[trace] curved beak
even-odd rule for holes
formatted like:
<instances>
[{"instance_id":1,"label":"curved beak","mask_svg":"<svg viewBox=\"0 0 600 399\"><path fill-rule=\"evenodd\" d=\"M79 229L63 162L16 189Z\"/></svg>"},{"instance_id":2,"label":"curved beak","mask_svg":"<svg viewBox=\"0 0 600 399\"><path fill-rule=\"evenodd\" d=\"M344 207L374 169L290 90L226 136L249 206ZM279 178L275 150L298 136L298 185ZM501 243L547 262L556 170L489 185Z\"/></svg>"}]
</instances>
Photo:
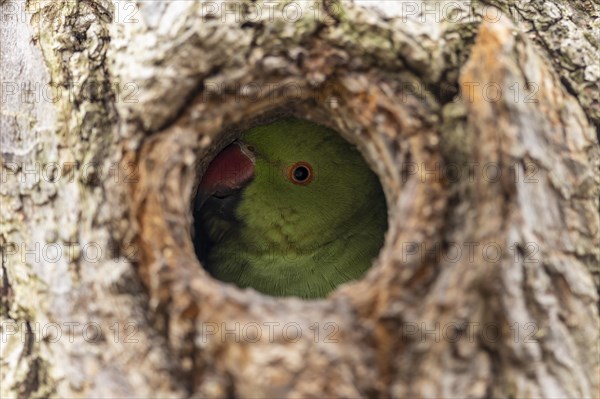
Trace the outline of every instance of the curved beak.
<instances>
[{"instance_id":1,"label":"curved beak","mask_svg":"<svg viewBox=\"0 0 600 399\"><path fill-rule=\"evenodd\" d=\"M255 154L250 150L246 144L241 141L235 141L224 149L212 160L203 176L198 188L198 192L196 196L195 209L198 210L203 206L207 199L211 197L224 198L243 188L251 181L254 176L256 159Z\"/></svg>"}]
</instances>

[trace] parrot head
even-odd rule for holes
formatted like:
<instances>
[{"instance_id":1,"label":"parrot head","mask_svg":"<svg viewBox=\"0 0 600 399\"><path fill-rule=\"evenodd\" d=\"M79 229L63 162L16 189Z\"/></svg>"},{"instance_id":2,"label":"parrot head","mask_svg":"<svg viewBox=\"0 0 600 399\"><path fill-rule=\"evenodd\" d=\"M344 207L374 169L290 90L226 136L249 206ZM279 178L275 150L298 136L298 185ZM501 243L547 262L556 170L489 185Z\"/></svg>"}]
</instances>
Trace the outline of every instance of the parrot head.
<instances>
[{"instance_id":1,"label":"parrot head","mask_svg":"<svg viewBox=\"0 0 600 399\"><path fill-rule=\"evenodd\" d=\"M385 202L379 181L366 164L359 152L335 132L310 122L288 118L251 129L219 153L210 164L199 185L196 206L199 223L197 252L212 274L242 286L252 286L264 292L286 295L285 280L318 278L325 268L339 269L340 278L328 277L328 289L320 288L321 293L329 290L339 283L353 278L370 266L370 260L352 258L353 251L343 249L353 245L353 240L374 240L372 247L379 249L387 226ZM306 297L315 295L293 290L293 294ZM377 252L369 251L370 258Z\"/></svg>"}]
</instances>

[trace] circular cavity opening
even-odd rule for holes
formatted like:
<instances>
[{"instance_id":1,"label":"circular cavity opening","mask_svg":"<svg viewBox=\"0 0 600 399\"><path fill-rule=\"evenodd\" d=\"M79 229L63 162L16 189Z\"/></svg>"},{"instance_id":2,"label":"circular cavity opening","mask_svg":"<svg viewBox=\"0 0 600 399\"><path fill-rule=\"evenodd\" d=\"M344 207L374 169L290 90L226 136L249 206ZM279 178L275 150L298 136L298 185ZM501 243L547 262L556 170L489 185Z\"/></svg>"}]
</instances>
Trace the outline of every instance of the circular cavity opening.
<instances>
[{"instance_id":1,"label":"circular cavity opening","mask_svg":"<svg viewBox=\"0 0 600 399\"><path fill-rule=\"evenodd\" d=\"M250 287L266 295L310 299L324 298L342 284L361 279L372 266L384 244L384 237L388 227L388 216L386 198L379 178L356 146L330 127L283 112L274 112L224 131L204 153L198 166L198 184L192 203L194 220L193 239L196 254L201 264L215 279L244 288Z\"/></svg>"}]
</instances>

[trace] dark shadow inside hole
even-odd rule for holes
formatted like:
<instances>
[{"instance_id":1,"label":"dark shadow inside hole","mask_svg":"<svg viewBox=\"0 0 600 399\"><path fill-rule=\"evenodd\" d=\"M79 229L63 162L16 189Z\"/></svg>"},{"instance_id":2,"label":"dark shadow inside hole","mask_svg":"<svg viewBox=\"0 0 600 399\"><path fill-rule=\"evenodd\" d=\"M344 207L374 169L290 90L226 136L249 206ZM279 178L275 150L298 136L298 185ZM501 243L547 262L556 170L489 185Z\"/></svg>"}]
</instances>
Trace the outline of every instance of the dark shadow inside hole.
<instances>
[{"instance_id":1,"label":"dark shadow inside hole","mask_svg":"<svg viewBox=\"0 0 600 399\"><path fill-rule=\"evenodd\" d=\"M295 296L303 298L323 298L342 283L361 278L371 266L383 244L387 223L387 211L385 197L379 180L356 148L335 131L308 121L287 116L253 127L237 136L236 140L226 146L211 160L200 181L194 201L194 244L197 256L207 271L216 279L243 287L250 287L271 296Z\"/></svg>"}]
</instances>

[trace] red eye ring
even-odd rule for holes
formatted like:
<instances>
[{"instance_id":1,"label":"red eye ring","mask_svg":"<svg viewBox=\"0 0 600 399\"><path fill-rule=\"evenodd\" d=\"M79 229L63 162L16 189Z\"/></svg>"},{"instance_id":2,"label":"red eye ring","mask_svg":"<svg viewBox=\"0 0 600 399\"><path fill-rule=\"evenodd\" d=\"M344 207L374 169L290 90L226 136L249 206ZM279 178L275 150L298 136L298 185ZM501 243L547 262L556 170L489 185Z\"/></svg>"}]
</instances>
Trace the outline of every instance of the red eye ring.
<instances>
[{"instance_id":1,"label":"red eye ring","mask_svg":"<svg viewBox=\"0 0 600 399\"><path fill-rule=\"evenodd\" d=\"M288 178L291 182L295 184L304 186L309 184L313 181L314 177L314 173L311 164L307 162L302 161L296 163L292 165L288 168Z\"/></svg>"}]
</instances>

